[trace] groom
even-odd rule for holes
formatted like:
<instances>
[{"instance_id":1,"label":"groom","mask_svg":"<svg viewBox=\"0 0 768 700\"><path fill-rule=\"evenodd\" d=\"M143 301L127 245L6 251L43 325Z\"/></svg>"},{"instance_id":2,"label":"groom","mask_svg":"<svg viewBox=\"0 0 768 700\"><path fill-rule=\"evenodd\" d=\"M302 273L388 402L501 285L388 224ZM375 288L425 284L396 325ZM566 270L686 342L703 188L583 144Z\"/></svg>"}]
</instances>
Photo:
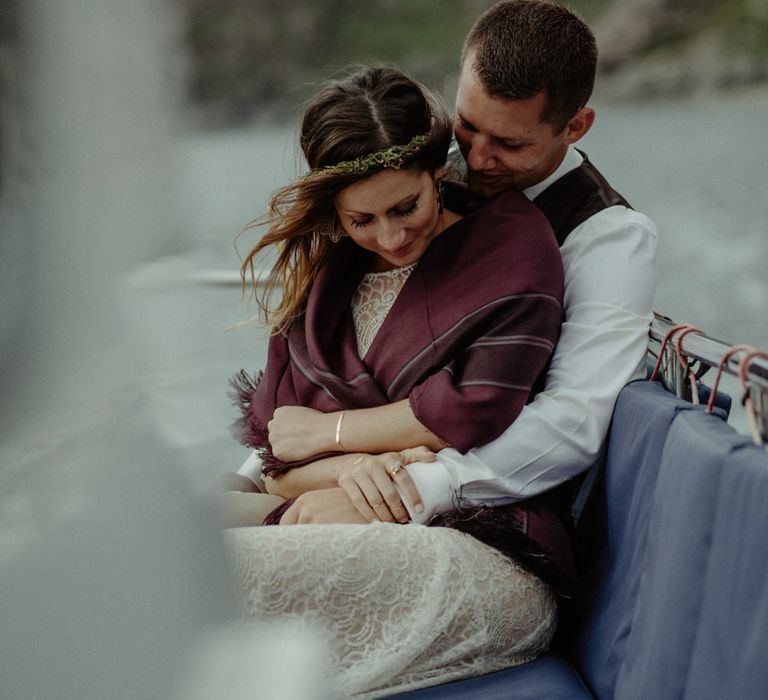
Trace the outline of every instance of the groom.
<instances>
[{"instance_id":1,"label":"groom","mask_svg":"<svg viewBox=\"0 0 768 700\"><path fill-rule=\"evenodd\" d=\"M546 386L499 438L464 455L448 448L439 452L437 463L411 463L398 480L414 522L426 522L435 514L454 509L457 492L470 501L503 503L536 495L554 488L588 469L596 461L618 394L625 383L644 376L646 346L655 286L656 230L650 219L632 209L575 146L594 124L595 110L588 105L595 78L597 51L592 31L566 8L539 0L505 0L490 8L477 21L464 42L456 104L455 136L466 163L469 188L483 198L507 188L517 189L539 206L549 219L561 249L565 275L565 320L546 380ZM338 522L350 506L343 492L336 494L333 510L320 501L332 494L312 491L302 497L287 512L285 522L320 522L330 517Z\"/></svg>"}]
</instances>

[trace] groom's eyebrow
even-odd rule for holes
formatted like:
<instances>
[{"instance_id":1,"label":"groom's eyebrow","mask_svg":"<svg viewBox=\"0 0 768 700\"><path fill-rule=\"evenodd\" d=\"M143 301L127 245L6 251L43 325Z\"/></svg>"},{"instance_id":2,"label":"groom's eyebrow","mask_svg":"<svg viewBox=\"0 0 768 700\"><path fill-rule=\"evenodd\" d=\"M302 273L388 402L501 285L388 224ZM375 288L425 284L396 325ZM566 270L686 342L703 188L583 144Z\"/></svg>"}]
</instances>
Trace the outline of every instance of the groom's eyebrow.
<instances>
[{"instance_id":1,"label":"groom's eyebrow","mask_svg":"<svg viewBox=\"0 0 768 700\"><path fill-rule=\"evenodd\" d=\"M477 132L478 130L476 126L462 115L461 113L457 113L457 117L461 122L463 126L471 131Z\"/></svg>"},{"instance_id":2,"label":"groom's eyebrow","mask_svg":"<svg viewBox=\"0 0 768 700\"><path fill-rule=\"evenodd\" d=\"M512 136L507 136L492 134L488 134L491 138L500 143L510 142L517 143L523 143L526 141ZM465 128L472 132L479 133L479 129L470 121L464 117L461 113L457 113L457 117Z\"/></svg>"}]
</instances>

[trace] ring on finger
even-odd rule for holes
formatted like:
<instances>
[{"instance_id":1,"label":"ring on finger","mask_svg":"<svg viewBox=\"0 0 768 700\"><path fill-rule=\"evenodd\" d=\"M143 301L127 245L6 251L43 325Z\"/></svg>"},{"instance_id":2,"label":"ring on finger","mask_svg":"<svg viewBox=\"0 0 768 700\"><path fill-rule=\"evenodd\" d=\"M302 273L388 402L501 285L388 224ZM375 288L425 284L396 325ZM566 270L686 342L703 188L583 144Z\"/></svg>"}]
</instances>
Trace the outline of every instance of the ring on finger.
<instances>
[{"instance_id":1,"label":"ring on finger","mask_svg":"<svg viewBox=\"0 0 768 700\"><path fill-rule=\"evenodd\" d=\"M397 461L390 464L388 468L389 473L393 477L402 469L404 465L403 465L402 461Z\"/></svg>"}]
</instances>

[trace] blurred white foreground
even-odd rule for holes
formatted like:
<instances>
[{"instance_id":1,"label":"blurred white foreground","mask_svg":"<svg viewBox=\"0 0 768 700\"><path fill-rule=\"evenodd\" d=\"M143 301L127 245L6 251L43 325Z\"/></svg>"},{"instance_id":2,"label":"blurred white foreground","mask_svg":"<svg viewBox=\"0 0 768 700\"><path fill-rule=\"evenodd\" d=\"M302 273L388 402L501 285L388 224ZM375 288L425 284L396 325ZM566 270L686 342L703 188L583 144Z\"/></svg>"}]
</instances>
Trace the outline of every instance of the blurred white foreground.
<instances>
[{"instance_id":1,"label":"blurred white foreground","mask_svg":"<svg viewBox=\"0 0 768 700\"><path fill-rule=\"evenodd\" d=\"M173 360L185 345L193 357L199 315L193 295L173 298L126 282L134 271L180 247L173 189L175 178L174 100L168 73L174 26L157 0L25 0L18 4L21 38L10 95L14 110L3 131L2 231L0 338L0 695L11 700L113 700L307 698L321 697L317 646L280 630L241 625L229 578L216 509L190 477L188 456L156 417L165 410L157 395L170 363L189 384L188 403L206 401L192 375L200 367Z\"/></svg>"}]
</instances>

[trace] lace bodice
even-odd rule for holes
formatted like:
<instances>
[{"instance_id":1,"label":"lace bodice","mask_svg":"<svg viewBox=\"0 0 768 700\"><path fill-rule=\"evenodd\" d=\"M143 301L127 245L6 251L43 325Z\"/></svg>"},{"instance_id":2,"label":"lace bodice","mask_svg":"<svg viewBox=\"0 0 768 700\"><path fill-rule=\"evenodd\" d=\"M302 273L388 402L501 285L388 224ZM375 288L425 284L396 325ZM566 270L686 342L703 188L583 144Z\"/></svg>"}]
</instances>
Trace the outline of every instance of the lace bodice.
<instances>
[{"instance_id":1,"label":"lace bodice","mask_svg":"<svg viewBox=\"0 0 768 700\"><path fill-rule=\"evenodd\" d=\"M387 271L367 273L363 278L352 300L351 305L359 355L362 359L367 352L403 286L411 273L415 269L417 262L411 265Z\"/></svg>"}]
</instances>

